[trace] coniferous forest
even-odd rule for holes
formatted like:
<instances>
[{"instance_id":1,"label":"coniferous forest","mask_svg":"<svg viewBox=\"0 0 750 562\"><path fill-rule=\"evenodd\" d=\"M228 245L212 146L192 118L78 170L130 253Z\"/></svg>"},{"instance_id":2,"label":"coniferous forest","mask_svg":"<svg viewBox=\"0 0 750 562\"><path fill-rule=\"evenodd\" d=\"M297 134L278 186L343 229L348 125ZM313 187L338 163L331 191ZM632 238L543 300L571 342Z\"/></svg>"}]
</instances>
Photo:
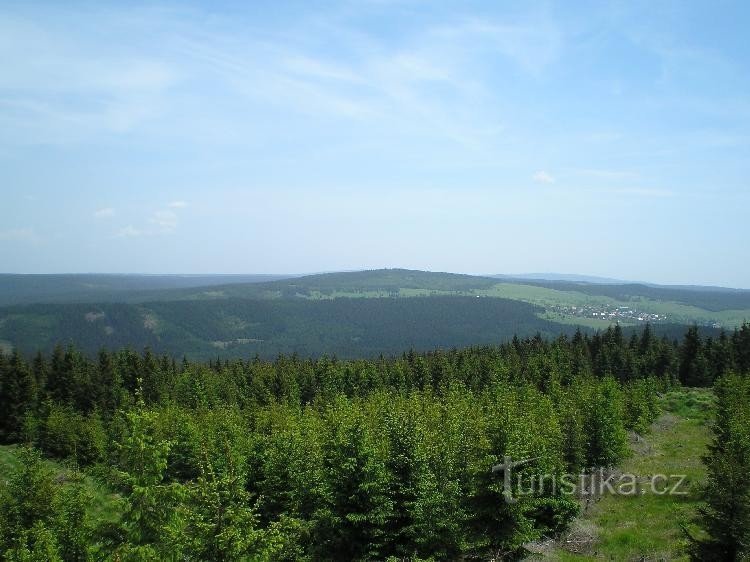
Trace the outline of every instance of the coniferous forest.
<instances>
[{"instance_id":1,"label":"coniferous forest","mask_svg":"<svg viewBox=\"0 0 750 562\"><path fill-rule=\"evenodd\" d=\"M715 387L718 398L713 442L704 461L708 472L700 518L701 535L690 538L695 560L740 560L750 554L750 381L750 325L740 329L707 339L694 326L678 341L656 336L649 327L627 338L617 326L590 336L579 332L571 337L514 339L507 344L358 360L280 356L275 360L222 360L200 363L126 349L101 352L93 359L73 347L56 347L51 355L0 354L0 442L17 446L17 463L0 478L0 558L7 560L343 560L495 560L523 558L526 543L559 535L580 511L579 498L548 485L526 493L504 490L502 476L491 470L506 458L534 460L516 469L523 478L584 473L617 465L628 455L631 436L646 434L659 413L659 396L678 387ZM70 468L63 479L50 468L50 460Z\"/></svg>"},{"instance_id":2,"label":"coniferous forest","mask_svg":"<svg viewBox=\"0 0 750 562\"><path fill-rule=\"evenodd\" d=\"M750 89L750 1L531 0L522 2L381 0L271 1L194 0L110 1L0 0L0 562L750 562Z\"/></svg>"}]
</instances>

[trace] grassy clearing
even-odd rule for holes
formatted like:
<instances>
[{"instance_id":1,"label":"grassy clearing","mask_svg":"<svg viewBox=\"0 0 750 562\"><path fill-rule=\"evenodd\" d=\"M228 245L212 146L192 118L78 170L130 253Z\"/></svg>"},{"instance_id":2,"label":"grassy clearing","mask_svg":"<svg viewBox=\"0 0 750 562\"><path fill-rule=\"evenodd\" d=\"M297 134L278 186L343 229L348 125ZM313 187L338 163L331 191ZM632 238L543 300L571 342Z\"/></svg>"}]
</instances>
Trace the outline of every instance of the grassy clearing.
<instances>
[{"instance_id":1,"label":"grassy clearing","mask_svg":"<svg viewBox=\"0 0 750 562\"><path fill-rule=\"evenodd\" d=\"M631 473L648 480L655 474L684 474L686 478L680 489L687 495L659 495L651 493L649 484L644 485L645 492L638 496L605 495L589 509L572 526L571 533L552 550L541 556L542 559L563 561L610 560L678 561L689 560L685 551L686 541L680 525L684 524L695 531L691 523L698 505L698 486L706 474L701 459L711 438L710 426L713 407L713 394L707 389L685 389L668 393L663 399L663 414L655 423L650 434L632 442L633 455L621 466L622 473Z\"/></svg>"},{"instance_id":2,"label":"grassy clearing","mask_svg":"<svg viewBox=\"0 0 750 562\"><path fill-rule=\"evenodd\" d=\"M745 320L750 318L750 310L736 310L710 311L697 307L669 301L662 301L641 297L633 297L627 300L622 300L600 295L591 295L576 291L565 291L532 285L500 282L487 288L455 289L399 288L391 291L372 289L353 290L347 289L335 289L324 293L318 290L312 290L304 297L313 300L328 300L338 298L387 298L396 295L400 297L453 296L477 296L503 298L530 303L548 309L540 317L565 324L586 326L605 330L612 322L608 320L582 317L551 311L552 308L570 306L594 306L611 308L621 306L633 307L642 312L667 315L670 322L685 323L697 322L702 324L716 322L726 327L738 326ZM621 325L637 325L638 322L621 321Z\"/></svg>"},{"instance_id":3,"label":"grassy clearing","mask_svg":"<svg viewBox=\"0 0 750 562\"><path fill-rule=\"evenodd\" d=\"M614 326L619 323L606 319L592 318L569 315L555 312L545 312L536 314L540 318L563 324L575 326L587 327L599 330L606 330L609 326ZM619 326L629 326L640 325L636 322L628 322L620 320Z\"/></svg>"},{"instance_id":4,"label":"grassy clearing","mask_svg":"<svg viewBox=\"0 0 750 562\"><path fill-rule=\"evenodd\" d=\"M634 297L628 300L620 300L605 296L587 294L575 291L564 291L531 285L507 283L499 283L488 289L478 290L474 293L484 296L499 297L526 302L540 306L546 309L567 306L602 306L612 307L625 306L632 307L642 312L667 315L669 322L686 323L708 323L717 322L726 327L740 326L742 322L750 317L750 310L736 310L710 311L698 307L670 301L662 301L641 297ZM592 319L550 312L549 319L562 323L595 327L607 327L609 320Z\"/></svg>"}]
</instances>

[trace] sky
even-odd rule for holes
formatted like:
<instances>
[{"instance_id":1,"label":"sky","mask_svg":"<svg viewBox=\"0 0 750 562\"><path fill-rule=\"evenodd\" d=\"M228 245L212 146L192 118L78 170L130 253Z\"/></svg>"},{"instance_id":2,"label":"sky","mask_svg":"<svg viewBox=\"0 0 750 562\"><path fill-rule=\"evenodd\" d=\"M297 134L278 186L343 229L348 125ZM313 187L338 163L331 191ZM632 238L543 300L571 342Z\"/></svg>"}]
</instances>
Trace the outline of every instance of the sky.
<instances>
[{"instance_id":1,"label":"sky","mask_svg":"<svg viewBox=\"0 0 750 562\"><path fill-rule=\"evenodd\" d=\"M742 1L451 2L423 1L137 3L0 1L0 271L11 273L295 273L394 267L470 273L563 272L665 283L710 284L750 288L750 43L747 39L750 4Z\"/></svg>"}]
</instances>

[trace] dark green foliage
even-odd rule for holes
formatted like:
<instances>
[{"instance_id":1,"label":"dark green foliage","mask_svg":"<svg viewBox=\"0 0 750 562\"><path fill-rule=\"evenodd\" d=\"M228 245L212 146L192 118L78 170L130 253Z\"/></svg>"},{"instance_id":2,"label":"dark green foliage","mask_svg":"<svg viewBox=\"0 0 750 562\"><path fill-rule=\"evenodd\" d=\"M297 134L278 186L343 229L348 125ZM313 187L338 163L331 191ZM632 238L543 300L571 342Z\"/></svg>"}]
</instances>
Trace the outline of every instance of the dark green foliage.
<instances>
[{"instance_id":1,"label":"dark green foliage","mask_svg":"<svg viewBox=\"0 0 750 562\"><path fill-rule=\"evenodd\" d=\"M76 483L56 484L37 455L24 457L24 467L0 493L0 515L4 536L0 555L10 559L229 560L446 560L523 556L526 542L561 532L577 511L577 503L557 489L529 483L589 467L616 465L627 453L627 431L646 432L658 413L656 396L676 384L680 360L692 362L695 349L714 359L727 359L712 370L710 378L737 364L745 351L747 331L709 341L692 332L682 344L655 337L649 329L633 338L614 328L590 337L582 332L548 341L540 335L498 346L408 353L375 360L306 359L282 355L274 361L217 359L206 364L172 360L149 351L100 351L93 362L74 348L57 348L50 359L38 355L30 366L21 355L0 356L3 381L30 380L29 393L10 383L2 397L14 416L4 420L8 440L28 439L50 457L68 459L99 477L122 497L117 516L94 527L85 515L88 500ZM743 524L738 510L730 511L717 489L706 512L715 546L737 538ZM728 457L729 451L716 448L715 481L748 469L742 458ZM518 469L509 497L500 475L490 471L507 457L534 460ZM747 409L720 417L717 427L727 439L745 443L740 422ZM726 400L738 408L744 397Z\"/></svg>"},{"instance_id":2,"label":"dark green foliage","mask_svg":"<svg viewBox=\"0 0 750 562\"><path fill-rule=\"evenodd\" d=\"M162 291L214 285L248 283L268 283L289 276L260 274L214 275L146 275L111 274L0 274L0 305L42 302L46 303L61 302L137 302L165 296Z\"/></svg>"},{"instance_id":3,"label":"dark green foliage","mask_svg":"<svg viewBox=\"0 0 750 562\"><path fill-rule=\"evenodd\" d=\"M36 380L31 370L18 351L14 350L10 357L4 357L0 352L0 443L12 443L20 439L24 422L24 417L27 411L35 405L37 390Z\"/></svg>"},{"instance_id":4,"label":"dark green foliage","mask_svg":"<svg viewBox=\"0 0 750 562\"><path fill-rule=\"evenodd\" d=\"M377 444L367 427L361 409L344 400L337 400L325 411L323 421L326 432L323 437L321 450L323 474L319 495L322 500L314 515L313 552L315 557L324 560L375 560L383 558L381 554L386 538L385 528L392 511L392 505L387 493L388 474L382 452L377 450Z\"/></svg>"},{"instance_id":5,"label":"dark green foliage","mask_svg":"<svg viewBox=\"0 0 750 562\"><path fill-rule=\"evenodd\" d=\"M103 423L96 412L85 415L68 405L60 405L46 400L38 409L36 415L27 417L26 421L25 436L26 440L32 443L47 455L59 458L71 458L77 466L84 467L103 460L105 455L108 437Z\"/></svg>"},{"instance_id":6,"label":"dark green foliage","mask_svg":"<svg viewBox=\"0 0 750 562\"><path fill-rule=\"evenodd\" d=\"M148 347L156 352L207 360L217 357L244 357L256 354L270 359L282 352L316 358L327 352L342 357L375 357L382 353L398 353L409 347L422 350L479 344L492 344L509 339L517 332L528 336L540 331L549 337L569 328L537 317L538 307L523 302L497 298L480 299L463 296L436 296L427 298L380 299L346 298L327 300L283 299L274 300L242 299L159 301L139 305L112 303L27 305L0 309L0 339L16 342L33 351L40 349L49 352L58 341L72 341L91 357L102 348ZM60 383L64 387L53 391L55 399L69 399L67 382L75 375L65 372L69 379ZM39 323L49 326L40 330Z\"/></svg>"},{"instance_id":7,"label":"dark green foliage","mask_svg":"<svg viewBox=\"0 0 750 562\"><path fill-rule=\"evenodd\" d=\"M706 504L700 511L702 525L707 532L708 538L694 545L694 559L704 561L741 561L750 557L750 462L750 378L733 375L728 375L718 381L715 388L717 396L717 411L714 440L705 459L708 471L708 477L704 492Z\"/></svg>"},{"instance_id":8,"label":"dark green foliage","mask_svg":"<svg viewBox=\"0 0 750 562\"><path fill-rule=\"evenodd\" d=\"M682 384L688 386L710 386L713 381L711 377L711 372L703 343L699 335L697 326L692 326L688 330L683 341L680 352L680 362L679 377Z\"/></svg>"}]
</instances>

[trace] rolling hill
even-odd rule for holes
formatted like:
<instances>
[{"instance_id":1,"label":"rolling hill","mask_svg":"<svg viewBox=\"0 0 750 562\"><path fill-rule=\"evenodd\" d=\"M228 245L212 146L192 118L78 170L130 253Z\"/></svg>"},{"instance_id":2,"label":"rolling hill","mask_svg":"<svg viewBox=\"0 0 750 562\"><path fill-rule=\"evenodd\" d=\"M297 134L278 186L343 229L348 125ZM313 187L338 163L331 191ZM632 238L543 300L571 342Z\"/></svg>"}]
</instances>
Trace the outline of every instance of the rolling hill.
<instances>
[{"instance_id":1,"label":"rolling hill","mask_svg":"<svg viewBox=\"0 0 750 562\"><path fill-rule=\"evenodd\" d=\"M0 346L6 350L16 346L28 353L49 349L57 343L74 343L92 354L102 347L150 347L156 351L198 358L262 355L269 358L283 352L308 356L331 354L346 357L399 353L405 350L498 343L514 336L571 334L578 326L588 330L603 329L616 322L629 331L650 322L658 332L679 335L687 324L697 323L708 333L736 327L750 317L750 291L627 284L597 284L573 281L513 279L394 269L273 278L258 276L21 276L0 276L2 291L0 314Z\"/></svg>"},{"instance_id":2,"label":"rolling hill","mask_svg":"<svg viewBox=\"0 0 750 562\"><path fill-rule=\"evenodd\" d=\"M235 275L151 275L129 274L0 274L0 306L15 304L74 302L113 302L142 300L157 292L166 290L233 283L252 283L267 282L287 278L292 276L265 274Z\"/></svg>"}]
</instances>

